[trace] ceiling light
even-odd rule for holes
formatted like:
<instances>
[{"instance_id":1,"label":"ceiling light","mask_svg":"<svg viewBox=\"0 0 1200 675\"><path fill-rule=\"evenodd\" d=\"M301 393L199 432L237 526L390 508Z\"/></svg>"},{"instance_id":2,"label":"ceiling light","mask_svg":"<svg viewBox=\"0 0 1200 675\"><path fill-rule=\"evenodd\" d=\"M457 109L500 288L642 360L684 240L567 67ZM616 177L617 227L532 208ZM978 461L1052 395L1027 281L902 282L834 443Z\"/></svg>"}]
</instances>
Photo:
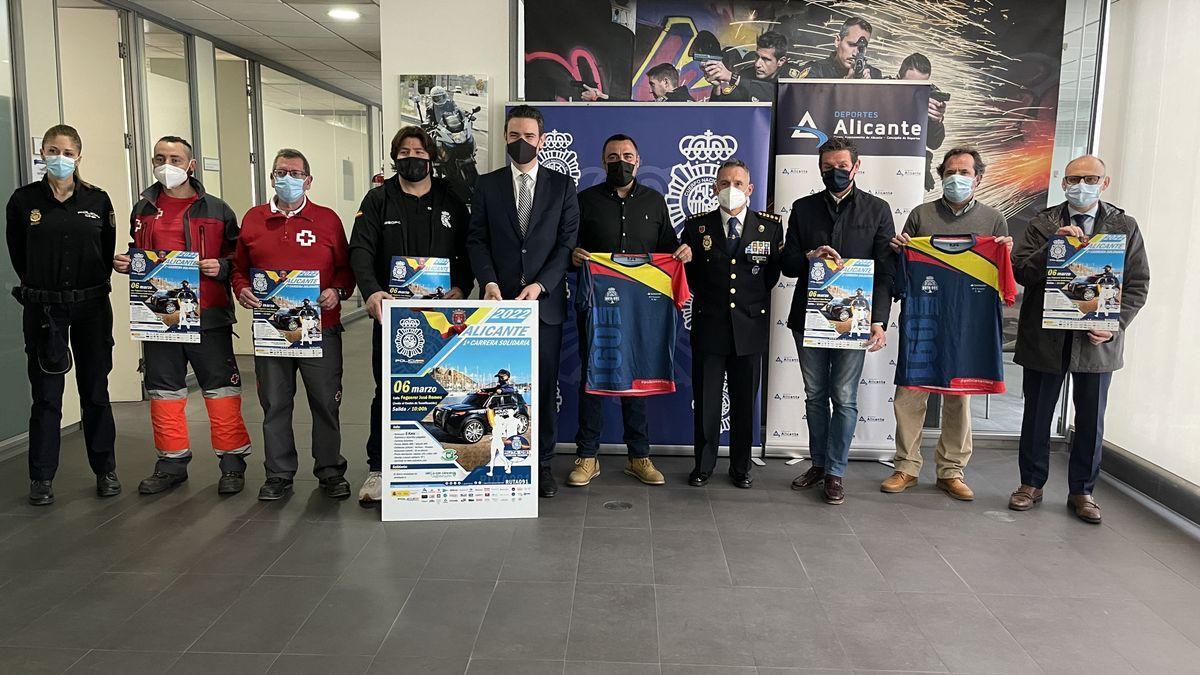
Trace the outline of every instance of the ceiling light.
<instances>
[{"instance_id":1,"label":"ceiling light","mask_svg":"<svg viewBox=\"0 0 1200 675\"><path fill-rule=\"evenodd\" d=\"M342 21L354 21L359 19L361 15L358 11L348 8L336 7L329 10L327 14L331 19Z\"/></svg>"}]
</instances>

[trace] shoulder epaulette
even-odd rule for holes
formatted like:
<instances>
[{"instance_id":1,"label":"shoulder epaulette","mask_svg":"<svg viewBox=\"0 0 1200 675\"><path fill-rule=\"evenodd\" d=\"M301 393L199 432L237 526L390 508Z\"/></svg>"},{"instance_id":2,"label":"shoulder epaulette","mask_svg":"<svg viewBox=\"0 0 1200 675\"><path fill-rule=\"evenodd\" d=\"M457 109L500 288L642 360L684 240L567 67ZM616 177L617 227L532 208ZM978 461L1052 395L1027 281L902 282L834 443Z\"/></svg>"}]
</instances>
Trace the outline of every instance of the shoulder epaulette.
<instances>
[{"instance_id":1,"label":"shoulder epaulette","mask_svg":"<svg viewBox=\"0 0 1200 675\"><path fill-rule=\"evenodd\" d=\"M783 223L780 215L771 212L761 211L755 211L756 216L768 220L772 221L776 223Z\"/></svg>"}]
</instances>

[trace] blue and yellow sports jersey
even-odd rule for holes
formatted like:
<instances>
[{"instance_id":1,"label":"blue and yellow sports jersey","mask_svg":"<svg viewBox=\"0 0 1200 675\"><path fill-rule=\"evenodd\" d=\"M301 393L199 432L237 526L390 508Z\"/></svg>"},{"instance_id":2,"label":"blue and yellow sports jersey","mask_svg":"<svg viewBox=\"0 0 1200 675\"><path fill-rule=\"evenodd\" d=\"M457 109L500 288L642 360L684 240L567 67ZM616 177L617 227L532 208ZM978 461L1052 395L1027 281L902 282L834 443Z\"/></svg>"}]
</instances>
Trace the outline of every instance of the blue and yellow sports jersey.
<instances>
[{"instance_id":1,"label":"blue and yellow sports jersey","mask_svg":"<svg viewBox=\"0 0 1200 675\"><path fill-rule=\"evenodd\" d=\"M673 360L678 312L690 296L683 264L669 254L592 254L589 261L581 267L577 297L577 310L585 317L583 338L588 346L588 356L586 392L596 394L623 396L644 396L675 392Z\"/></svg>"},{"instance_id":2,"label":"blue and yellow sports jersey","mask_svg":"<svg viewBox=\"0 0 1200 675\"><path fill-rule=\"evenodd\" d=\"M901 252L899 270L895 280L897 297L903 300L900 322L900 350L896 375L896 385L942 394L987 394L1004 392L1002 350L1001 301L1011 305L1015 299L1016 287L1007 245L995 242L995 236L954 236L913 237Z\"/></svg>"}]
</instances>

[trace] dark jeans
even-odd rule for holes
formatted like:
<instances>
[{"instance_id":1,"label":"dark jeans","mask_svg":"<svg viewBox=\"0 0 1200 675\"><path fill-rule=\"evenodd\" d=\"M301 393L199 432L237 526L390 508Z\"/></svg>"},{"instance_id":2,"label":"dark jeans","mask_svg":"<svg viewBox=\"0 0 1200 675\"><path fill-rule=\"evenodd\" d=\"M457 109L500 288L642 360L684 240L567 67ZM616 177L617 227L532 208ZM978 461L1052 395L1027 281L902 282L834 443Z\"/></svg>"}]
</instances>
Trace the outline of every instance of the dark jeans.
<instances>
[{"instance_id":1,"label":"dark jeans","mask_svg":"<svg viewBox=\"0 0 1200 675\"><path fill-rule=\"evenodd\" d=\"M754 409L761 371L762 354L736 355L715 355L692 350L692 378L694 410L694 450L695 464L692 474L711 475L715 468L720 439L726 380L728 384L730 470L734 475L744 476L749 474L751 465L751 447L755 420Z\"/></svg>"},{"instance_id":2,"label":"dark jeans","mask_svg":"<svg viewBox=\"0 0 1200 675\"><path fill-rule=\"evenodd\" d=\"M366 447L368 458L369 472L381 472L382 439L381 428L383 418L382 407L381 375L382 361L382 328L380 322L372 320L372 350L371 355L372 371L375 387L370 411L369 430Z\"/></svg>"},{"instance_id":3,"label":"dark jeans","mask_svg":"<svg viewBox=\"0 0 1200 675\"><path fill-rule=\"evenodd\" d=\"M857 393L865 359L865 351L803 347L801 331L793 331L805 388L807 421L813 466L824 468L827 474L843 477L848 465L850 447L858 419Z\"/></svg>"},{"instance_id":4,"label":"dark jeans","mask_svg":"<svg viewBox=\"0 0 1200 675\"><path fill-rule=\"evenodd\" d=\"M23 311L23 329L27 359L27 372L31 387L28 463L30 480L53 480L59 464L62 399L65 387L65 374L48 374L42 370L37 354L39 343L48 338L45 328L52 318L61 338L68 341L74 358L75 379L81 406L82 427L89 464L93 472L99 475L115 470L115 425L108 394L108 377L112 367L112 312L108 296L77 303L47 305L27 303Z\"/></svg>"},{"instance_id":5,"label":"dark jeans","mask_svg":"<svg viewBox=\"0 0 1200 675\"><path fill-rule=\"evenodd\" d=\"M577 321L579 338L578 347L581 364L579 394L578 427L576 436L577 452L578 457L593 458L597 456L600 436L603 428L603 400L610 397L591 394L586 392L589 351L585 338L584 321ZM646 404L644 397L628 396L619 398L624 429L624 441L628 449L628 455L633 458L644 458L649 456L650 448L647 429Z\"/></svg>"}]
</instances>

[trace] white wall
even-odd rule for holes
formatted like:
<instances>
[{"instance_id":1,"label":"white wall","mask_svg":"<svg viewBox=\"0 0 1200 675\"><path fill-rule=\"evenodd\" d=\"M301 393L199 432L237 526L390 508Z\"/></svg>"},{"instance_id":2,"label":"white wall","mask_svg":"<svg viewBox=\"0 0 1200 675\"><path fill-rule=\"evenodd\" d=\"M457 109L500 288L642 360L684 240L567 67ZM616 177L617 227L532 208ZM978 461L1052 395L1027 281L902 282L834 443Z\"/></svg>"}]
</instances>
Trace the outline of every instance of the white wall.
<instances>
[{"instance_id":1,"label":"white wall","mask_svg":"<svg viewBox=\"0 0 1200 675\"><path fill-rule=\"evenodd\" d=\"M1200 232L1200 175L1196 162L1200 131L1194 122L1200 110L1200 88L1195 86L1195 74L1179 64L1200 62L1200 42L1191 39L1176 41L1170 49L1155 48L1165 34L1194 35L1200 32L1200 3L1195 0L1119 0L1111 5L1107 70L1104 82L1099 153L1106 161L1114 183L1105 197L1137 218L1145 237L1152 271L1149 301L1127 335L1125 351L1126 367L1114 375L1106 420L1105 439L1194 484L1200 483L1200 359L1196 355L1196 289L1200 288Z\"/></svg>"}]
</instances>

